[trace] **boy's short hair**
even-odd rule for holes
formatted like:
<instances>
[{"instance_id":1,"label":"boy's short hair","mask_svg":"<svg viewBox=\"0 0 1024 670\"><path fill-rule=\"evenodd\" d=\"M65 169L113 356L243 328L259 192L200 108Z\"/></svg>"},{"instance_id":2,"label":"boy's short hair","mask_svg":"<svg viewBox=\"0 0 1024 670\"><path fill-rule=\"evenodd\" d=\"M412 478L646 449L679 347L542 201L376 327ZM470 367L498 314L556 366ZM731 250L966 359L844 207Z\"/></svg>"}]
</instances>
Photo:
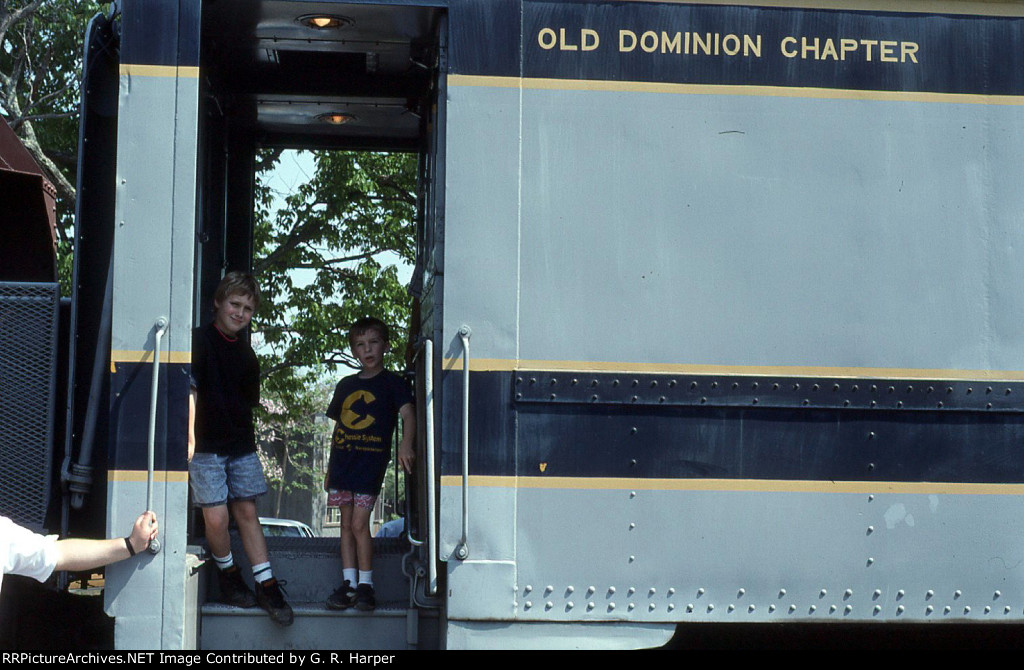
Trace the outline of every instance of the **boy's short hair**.
<instances>
[{"instance_id":1,"label":"boy's short hair","mask_svg":"<svg viewBox=\"0 0 1024 670\"><path fill-rule=\"evenodd\" d=\"M233 271L226 274L220 282L214 294L214 302L223 303L229 296L238 294L252 298L254 309L258 309L261 298L259 286L251 274L238 271Z\"/></svg>"},{"instance_id":2,"label":"boy's short hair","mask_svg":"<svg viewBox=\"0 0 1024 670\"><path fill-rule=\"evenodd\" d=\"M353 345L355 338L363 335L371 330L375 330L385 343L390 343L390 335L388 326L382 321L374 317L363 317L352 324L349 331L348 337L350 346Z\"/></svg>"}]
</instances>

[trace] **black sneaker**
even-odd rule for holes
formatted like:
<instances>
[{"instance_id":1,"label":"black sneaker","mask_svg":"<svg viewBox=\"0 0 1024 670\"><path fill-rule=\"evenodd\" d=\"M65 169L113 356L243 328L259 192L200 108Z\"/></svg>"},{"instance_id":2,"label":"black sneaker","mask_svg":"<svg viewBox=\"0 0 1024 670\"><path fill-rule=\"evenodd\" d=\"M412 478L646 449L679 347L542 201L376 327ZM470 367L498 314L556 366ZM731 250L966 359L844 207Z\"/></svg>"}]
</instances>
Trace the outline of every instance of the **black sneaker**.
<instances>
[{"instance_id":1,"label":"black sneaker","mask_svg":"<svg viewBox=\"0 0 1024 670\"><path fill-rule=\"evenodd\" d=\"M277 624L283 626L288 626L293 623L294 617L292 609L284 599L282 588L283 583L273 578L258 584L256 598L258 605L267 611L273 621Z\"/></svg>"},{"instance_id":2,"label":"black sneaker","mask_svg":"<svg viewBox=\"0 0 1024 670\"><path fill-rule=\"evenodd\" d=\"M345 580L342 585L329 596L326 602L328 609L337 610L344 610L352 607L355 603L356 592L352 587L349 580Z\"/></svg>"},{"instance_id":3,"label":"black sneaker","mask_svg":"<svg viewBox=\"0 0 1024 670\"><path fill-rule=\"evenodd\" d=\"M371 584L361 583L357 585L355 596L355 601L354 606L361 611L371 611L375 609L375 601L374 590Z\"/></svg>"},{"instance_id":4,"label":"black sneaker","mask_svg":"<svg viewBox=\"0 0 1024 670\"><path fill-rule=\"evenodd\" d=\"M248 608L257 606L257 597L244 581L238 567L234 566L227 570L217 570L220 595L220 602L237 607Z\"/></svg>"}]
</instances>

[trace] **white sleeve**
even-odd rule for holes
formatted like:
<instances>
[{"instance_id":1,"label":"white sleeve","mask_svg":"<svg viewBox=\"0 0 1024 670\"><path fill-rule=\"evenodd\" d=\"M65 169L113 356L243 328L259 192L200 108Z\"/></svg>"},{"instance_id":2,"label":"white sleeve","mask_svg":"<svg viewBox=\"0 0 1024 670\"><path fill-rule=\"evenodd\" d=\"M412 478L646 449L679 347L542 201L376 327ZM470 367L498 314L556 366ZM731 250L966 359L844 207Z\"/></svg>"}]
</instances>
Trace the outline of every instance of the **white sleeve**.
<instances>
[{"instance_id":1,"label":"white sleeve","mask_svg":"<svg viewBox=\"0 0 1024 670\"><path fill-rule=\"evenodd\" d=\"M16 524L6 517L0 517L0 554L4 574L17 574L31 577L41 582L49 578L56 566L58 554L55 544L57 539L57 535L45 536L34 533Z\"/></svg>"}]
</instances>

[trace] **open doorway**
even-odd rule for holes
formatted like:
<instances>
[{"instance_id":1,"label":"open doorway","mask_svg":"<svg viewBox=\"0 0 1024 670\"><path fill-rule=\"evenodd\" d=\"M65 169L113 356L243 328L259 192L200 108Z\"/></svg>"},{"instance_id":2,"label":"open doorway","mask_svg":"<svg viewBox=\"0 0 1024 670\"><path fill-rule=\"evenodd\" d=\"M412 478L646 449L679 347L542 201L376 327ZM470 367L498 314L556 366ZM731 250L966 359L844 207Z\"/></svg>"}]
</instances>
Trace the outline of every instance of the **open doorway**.
<instances>
[{"instance_id":1,"label":"open doorway","mask_svg":"<svg viewBox=\"0 0 1024 670\"><path fill-rule=\"evenodd\" d=\"M384 367L399 373L404 370L413 299L409 291L415 257L417 156L411 153L328 150L298 151L260 150L256 182L255 236L253 272L263 289L263 305L253 323L253 346L261 362L261 407L257 415L257 440L270 492L258 502L261 517L295 520L308 525L318 537L338 535L337 508L328 508L322 487L332 426L325 415L336 382L359 369L347 340L348 326L367 315L379 318L389 326L392 346ZM392 461L372 521L372 531L401 514L405 483Z\"/></svg>"},{"instance_id":2,"label":"open doorway","mask_svg":"<svg viewBox=\"0 0 1024 670\"><path fill-rule=\"evenodd\" d=\"M409 289L431 190L440 184L423 176L438 143L438 92L442 77L443 10L435 7L354 3L222 0L204 5L202 20L198 227L194 322L209 321L213 291L224 272L238 270L253 272L265 296L252 328L253 346L261 358L263 403L259 418L261 454L271 491L260 504L260 515L297 519L319 534L333 534L322 490L331 425L323 416L335 382L354 371L347 341L348 325L361 316L376 316L391 326L393 351L386 365L396 373L405 370L414 309ZM378 524L395 517L404 496L402 477L395 477L392 463L375 520Z\"/></svg>"}]
</instances>

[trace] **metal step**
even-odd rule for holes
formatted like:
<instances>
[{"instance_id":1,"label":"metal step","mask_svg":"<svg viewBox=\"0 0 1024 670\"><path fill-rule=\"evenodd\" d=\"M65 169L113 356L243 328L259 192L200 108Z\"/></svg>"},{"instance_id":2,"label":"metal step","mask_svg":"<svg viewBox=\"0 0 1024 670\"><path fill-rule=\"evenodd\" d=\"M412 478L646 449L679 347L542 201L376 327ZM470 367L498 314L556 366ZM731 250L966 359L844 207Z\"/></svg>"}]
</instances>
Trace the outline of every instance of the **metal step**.
<instances>
[{"instance_id":1,"label":"metal step","mask_svg":"<svg viewBox=\"0 0 1024 670\"><path fill-rule=\"evenodd\" d=\"M207 596L201 610L200 646L204 649L264 650L287 649L374 649L397 650L413 648L437 648L439 637L439 619L436 612L409 608L409 583L402 571L403 556L410 546L397 538L374 539L374 581L377 609L372 612L361 612L356 610L334 611L326 609L326 598L342 583L338 538L299 538L267 537L267 545L274 575L284 586L286 597L295 614L293 626L282 628L273 623L261 608L243 609L216 603L217 592L212 563L206 567L206 588L200 588ZM251 570L237 534L232 532L232 553L246 581L252 586Z\"/></svg>"},{"instance_id":2,"label":"metal step","mask_svg":"<svg viewBox=\"0 0 1024 670\"><path fill-rule=\"evenodd\" d=\"M273 623L264 611L258 608L244 609L208 602L202 609L201 647L208 650L365 650L437 649L439 642L439 619L436 611L423 611L392 606L379 607L372 612L360 612L356 610L328 611L322 602L291 602L296 617L292 626L281 627Z\"/></svg>"}]
</instances>

